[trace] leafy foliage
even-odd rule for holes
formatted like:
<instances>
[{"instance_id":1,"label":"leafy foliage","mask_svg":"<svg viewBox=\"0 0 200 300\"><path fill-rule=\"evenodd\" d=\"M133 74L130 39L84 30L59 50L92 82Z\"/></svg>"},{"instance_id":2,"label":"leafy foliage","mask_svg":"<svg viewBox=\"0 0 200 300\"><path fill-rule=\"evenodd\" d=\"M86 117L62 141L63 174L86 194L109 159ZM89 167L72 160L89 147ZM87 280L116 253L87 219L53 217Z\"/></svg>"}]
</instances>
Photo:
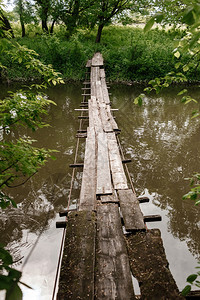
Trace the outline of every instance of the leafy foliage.
<instances>
[{"instance_id":1,"label":"leafy foliage","mask_svg":"<svg viewBox=\"0 0 200 300\"><path fill-rule=\"evenodd\" d=\"M51 154L52 150L34 147L32 145L35 141L25 136L16 139L13 130L16 126L23 126L31 128L33 130L47 126L42 120L42 115L47 113L48 106L53 103L42 93L38 91L42 88L46 88L47 84L51 84L64 83L60 73L54 71L51 65L47 66L40 61L36 52L24 46L6 39L0 39L0 68L1 72L7 72L7 68L4 64L3 58L6 54L10 59L11 63L22 64L24 68L40 74L44 82L40 85L34 84L26 88L26 90L20 90L14 93L10 93L9 97L0 101L0 178L0 208L5 209L11 204L16 207L15 201L8 196L5 191L4 187L15 187L24 184L29 178L35 174L40 167L44 165L48 158L52 157ZM19 283L23 284L28 287L25 283L20 282L21 272L12 268L13 261L12 257L6 249L1 244L0 249L0 290L6 290L6 300L22 299L22 292L20 288Z\"/></svg>"},{"instance_id":2,"label":"leafy foliage","mask_svg":"<svg viewBox=\"0 0 200 300\"><path fill-rule=\"evenodd\" d=\"M187 277L187 283L190 283L188 284L184 287L184 288L181 293L182 296L187 296L189 292L190 292L193 285L199 288L200 288L200 281L197 279L200 278L200 272L199 270L196 274L192 274ZM197 266L196 269L200 269L200 266ZM200 262L199 263L200 265Z\"/></svg>"},{"instance_id":3,"label":"leafy foliage","mask_svg":"<svg viewBox=\"0 0 200 300\"><path fill-rule=\"evenodd\" d=\"M198 173L194 174L191 178L187 178L187 180L190 180L191 189L188 193L183 196L184 201L186 199L190 199L194 201L195 201L195 205L196 205L200 204L200 174Z\"/></svg>"}]
</instances>

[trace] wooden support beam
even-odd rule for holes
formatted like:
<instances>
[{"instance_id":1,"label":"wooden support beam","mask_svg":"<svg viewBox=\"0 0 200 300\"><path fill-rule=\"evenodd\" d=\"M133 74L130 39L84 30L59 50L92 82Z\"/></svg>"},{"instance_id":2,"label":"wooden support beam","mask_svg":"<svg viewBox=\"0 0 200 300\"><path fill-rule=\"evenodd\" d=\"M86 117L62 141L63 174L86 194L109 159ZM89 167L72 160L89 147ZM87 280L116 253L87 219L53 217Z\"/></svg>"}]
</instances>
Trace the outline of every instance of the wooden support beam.
<instances>
[{"instance_id":1,"label":"wooden support beam","mask_svg":"<svg viewBox=\"0 0 200 300\"><path fill-rule=\"evenodd\" d=\"M84 111L82 112L87 111L88 111L88 108L84 109L85 108L82 108L78 109L73 109L76 111Z\"/></svg>"},{"instance_id":2,"label":"wooden support beam","mask_svg":"<svg viewBox=\"0 0 200 300\"><path fill-rule=\"evenodd\" d=\"M145 203L149 202L149 198L147 197L138 197L138 201L141 203Z\"/></svg>"},{"instance_id":3,"label":"wooden support beam","mask_svg":"<svg viewBox=\"0 0 200 300\"><path fill-rule=\"evenodd\" d=\"M59 221L57 222L56 223L56 228L66 228L67 224L67 222L65 221Z\"/></svg>"},{"instance_id":4,"label":"wooden support beam","mask_svg":"<svg viewBox=\"0 0 200 300\"><path fill-rule=\"evenodd\" d=\"M131 163L133 161L130 159L125 159L123 160L122 161L123 164Z\"/></svg>"},{"instance_id":5,"label":"wooden support beam","mask_svg":"<svg viewBox=\"0 0 200 300\"><path fill-rule=\"evenodd\" d=\"M127 189L129 190L118 190L118 194L120 203L120 207L122 214L126 231L145 231L146 229L144 222L143 215L139 206L139 203L136 196L131 189Z\"/></svg>"},{"instance_id":6,"label":"wooden support beam","mask_svg":"<svg viewBox=\"0 0 200 300\"><path fill-rule=\"evenodd\" d=\"M114 299L129 300L135 299L132 283L131 275L125 242L124 237L122 230L121 223L118 206L117 204L104 204L102 205L97 205L97 234L96 257L96 266L95 295L95 299L114 300Z\"/></svg>"},{"instance_id":7,"label":"wooden support beam","mask_svg":"<svg viewBox=\"0 0 200 300\"><path fill-rule=\"evenodd\" d=\"M77 130L77 133L87 133L87 130L85 129L81 129Z\"/></svg>"},{"instance_id":8,"label":"wooden support beam","mask_svg":"<svg viewBox=\"0 0 200 300\"><path fill-rule=\"evenodd\" d=\"M78 210L76 209L66 209L66 210L59 212L59 216L61 217L68 216L69 212L73 212Z\"/></svg>"},{"instance_id":9,"label":"wooden support beam","mask_svg":"<svg viewBox=\"0 0 200 300\"><path fill-rule=\"evenodd\" d=\"M82 163L77 163L73 164L70 164L69 167L72 168L83 168L84 166L84 164Z\"/></svg>"},{"instance_id":10,"label":"wooden support beam","mask_svg":"<svg viewBox=\"0 0 200 300\"><path fill-rule=\"evenodd\" d=\"M128 252L130 264L133 276L136 278L139 283L140 287L141 295L141 299L175 299L179 300L184 298L179 295L179 292L176 284L168 267L169 264L166 257L161 237L160 231L157 229L153 229L145 232L137 232L134 234L127 235L126 238Z\"/></svg>"},{"instance_id":11,"label":"wooden support beam","mask_svg":"<svg viewBox=\"0 0 200 300\"><path fill-rule=\"evenodd\" d=\"M80 107L83 108L88 108L88 103L84 103L86 104L81 104Z\"/></svg>"},{"instance_id":12,"label":"wooden support beam","mask_svg":"<svg viewBox=\"0 0 200 300\"><path fill-rule=\"evenodd\" d=\"M145 223L148 222L162 221L162 217L159 215L147 215L149 216L144 216L144 221Z\"/></svg>"},{"instance_id":13,"label":"wooden support beam","mask_svg":"<svg viewBox=\"0 0 200 300\"><path fill-rule=\"evenodd\" d=\"M94 299L94 279L95 257L95 249L96 227L96 218L95 213L86 211L82 212L74 212L69 214L67 224L65 241L59 284L59 288L56 300L61 300Z\"/></svg>"},{"instance_id":14,"label":"wooden support beam","mask_svg":"<svg viewBox=\"0 0 200 300\"><path fill-rule=\"evenodd\" d=\"M77 133L76 136L76 138L87 138L87 133Z\"/></svg>"},{"instance_id":15,"label":"wooden support beam","mask_svg":"<svg viewBox=\"0 0 200 300\"><path fill-rule=\"evenodd\" d=\"M87 116L78 116L78 119L85 119L86 120L90 118Z\"/></svg>"}]
</instances>

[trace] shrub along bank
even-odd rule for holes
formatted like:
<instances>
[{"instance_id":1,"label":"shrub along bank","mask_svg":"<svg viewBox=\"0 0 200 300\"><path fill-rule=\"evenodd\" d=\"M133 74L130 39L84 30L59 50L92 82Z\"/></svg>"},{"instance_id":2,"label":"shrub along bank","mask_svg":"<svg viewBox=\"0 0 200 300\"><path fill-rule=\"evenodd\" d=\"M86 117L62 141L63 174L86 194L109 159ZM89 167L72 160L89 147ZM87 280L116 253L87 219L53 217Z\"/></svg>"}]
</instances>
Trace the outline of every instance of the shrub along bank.
<instances>
[{"instance_id":1,"label":"shrub along bank","mask_svg":"<svg viewBox=\"0 0 200 300\"><path fill-rule=\"evenodd\" d=\"M28 37L22 38L14 38L18 43L36 51L39 55L40 60L47 64L52 64L54 69L62 73L66 80L83 80L85 75L85 65L87 60L93 56L94 52L99 51L103 54L105 64L107 79L115 81L140 81L149 80L159 76L163 76L168 72L174 71L177 60L173 53L174 46L177 39L184 35L184 32L172 30L167 31L155 29L145 33L140 28L117 26L110 26L104 29L101 44L94 43L96 31L89 32L80 30L73 35L69 40L66 39L61 27L58 27L54 35L38 34L30 33ZM24 80L36 79L37 75L32 73L28 70L24 70L17 62L13 63L7 55L5 50L5 55L1 59L8 68L3 71L2 77L12 80L26 79ZM199 68L190 71L187 75L189 80L197 80L199 76L200 72ZM187 62L187 57L182 57L181 62Z\"/></svg>"}]
</instances>

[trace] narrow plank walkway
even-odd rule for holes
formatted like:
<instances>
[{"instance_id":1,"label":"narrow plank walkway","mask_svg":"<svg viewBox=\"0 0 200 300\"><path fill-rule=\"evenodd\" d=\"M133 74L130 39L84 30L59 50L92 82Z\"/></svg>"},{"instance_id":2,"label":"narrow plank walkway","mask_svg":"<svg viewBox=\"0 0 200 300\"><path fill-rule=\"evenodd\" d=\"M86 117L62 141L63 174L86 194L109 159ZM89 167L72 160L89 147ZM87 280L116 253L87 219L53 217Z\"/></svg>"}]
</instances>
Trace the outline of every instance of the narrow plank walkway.
<instances>
[{"instance_id":1,"label":"narrow plank walkway","mask_svg":"<svg viewBox=\"0 0 200 300\"><path fill-rule=\"evenodd\" d=\"M81 120L88 120L87 134L79 132L78 138L82 137L86 138L85 151L82 180L78 212L69 212L66 223L66 236L57 299L61 300L74 299L122 300L137 299L183 299L180 295L178 289L169 269L159 230L147 230L144 220L148 220L148 216L144 217L139 204L147 200L139 201L128 183L116 135L120 131L112 113L103 64L103 56L97 52L92 59L88 61L86 66L90 74L90 79L86 79L84 89L84 96L83 108L88 106L88 110L82 110ZM139 281L141 296L135 297L132 275Z\"/></svg>"}]
</instances>

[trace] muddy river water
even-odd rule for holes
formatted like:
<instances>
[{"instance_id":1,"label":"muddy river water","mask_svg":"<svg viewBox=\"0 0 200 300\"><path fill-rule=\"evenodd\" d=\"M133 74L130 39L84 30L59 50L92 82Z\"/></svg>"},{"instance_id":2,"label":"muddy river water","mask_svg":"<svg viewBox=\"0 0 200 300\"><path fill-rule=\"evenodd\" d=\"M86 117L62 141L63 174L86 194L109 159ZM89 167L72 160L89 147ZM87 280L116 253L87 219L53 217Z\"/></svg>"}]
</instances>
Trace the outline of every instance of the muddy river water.
<instances>
[{"instance_id":1,"label":"muddy river water","mask_svg":"<svg viewBox=\"0 0 200 300\"><path fill-rule=\"evenodd\" d=\"M195 206L191 200L182 200L182 196L189 190L189 182L184 179L196 172L200 172L200 120L191 120L191 114L196 105L185 105L180 103L180 99L177 95L178 87L174 87L158 95L147 96L142 107L135 106L133 100L142 90L141 86L134 85L130 86L113 84L111 88L111 99L113 108L119 108L119 112L115 112L116 120L121 130L120 138L126 158L131 158L133 162L128 165L137 195L144 195L150 197L150 203L141 204L141 209L145 215L158 214L162 215L162 222L148 223L148 228L160 228L170 269L180 290L185 286L187 276L195 272L195 268L200 257L200 206ZM49 114L44 118L52 126L38 130L34 133L25 129L21 129L14 134L21 136L25 134L37 139L37 146L58 150L55 161L51 160L33 177L23 186L8 191L18 204L18 208L1 212L0 221L0 243L5 243L12 253L16 262L15 267L24 271L22 280L34 289L30 290L23 286L24 300L46 300L51 299L62 235L62 229L55 229L56 220L62 220L58 215L59 211L66 207L68 198L72 171L68 165L73 163L76 141L76 132L78 128L78 113L73 110L79 107L82 97L81 84L69 84L52 88L47 91L49 98L55 101L58 105L50 107ZM81 173L77 171L72 196L72 207L74 207L79 197L81 178ZM78 160L83 162L84 152L84 143L81 142ZM199 88L190 86L190 93L198 99ZM7 87L1 87L2 97L6 92Z\"/></svg>"}]
</instances>

